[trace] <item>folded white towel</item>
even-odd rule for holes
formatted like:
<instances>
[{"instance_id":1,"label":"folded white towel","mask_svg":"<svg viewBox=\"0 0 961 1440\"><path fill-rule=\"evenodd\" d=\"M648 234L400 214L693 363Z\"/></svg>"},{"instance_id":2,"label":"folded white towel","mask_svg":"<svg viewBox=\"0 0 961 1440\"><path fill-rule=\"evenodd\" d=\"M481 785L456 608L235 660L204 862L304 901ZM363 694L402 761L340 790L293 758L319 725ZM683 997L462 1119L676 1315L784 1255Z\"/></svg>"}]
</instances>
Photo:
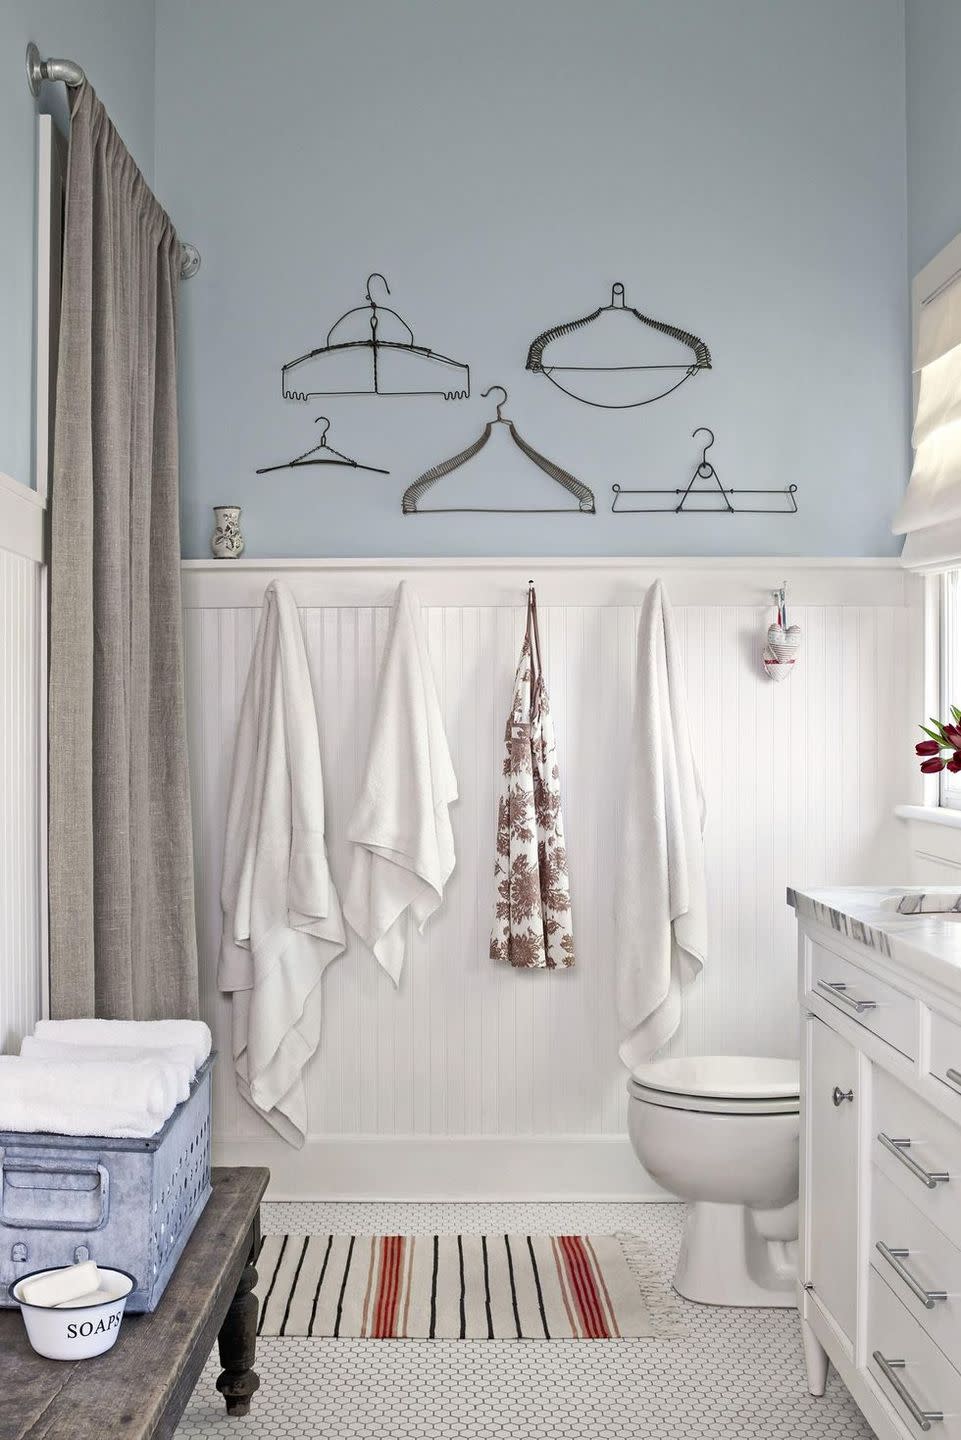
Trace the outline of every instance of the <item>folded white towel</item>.
<instances>
[{"instance_id":1,"label":"folded white towel","mask_svg":"<svg viewBox=\"0 0 961 1440\"><path fill-rule=\"evenodd\" d=\"M448 807L457 799L457 787L428 653L420 602L405 581L398 588L381 671L364 778L347 832L354 845L352 868L343 911L350 925L367 944L396 985L404 964L407 907L421 929L439 905L456 860Z\"/></svg>"},{"instance_id":2,"label":"folded white towel","mask_svg":"<svg viewBox=\"0 0 961 1440\"><path fill-rule=\"evenodd\" d=\"M681 992L701 971L707 950L706 894L702 835L705 816L704 799L692 749L683 676L669 601L659 580L649 590L642 609L638 640L638 685L624 794L625 828L615 899L618 1012L622 1031L621 1060L631 1069L666 1043L680 1024Z\"/></svg>"},{"instance_id":3,"label":"folded white towel","mask_svg":"<svg viewBox=\"0 0 961 1440\"><path fill-rule=\"evenodd\" d=\"M128 1067L145 1059L161 1067L167 1080L174 1105L186 1100L196 1071L191 1050L186 1047L172 1047L141 1052L125 1046L97 1046L75 1045L28 1036L22 1040L20 1053L23 1058L39 1061L93 1061L121 1065Z\"/></svg>"},{"instance_id":4,"label":"folded white towel","mask_svg":"<svg viewBox=\"0 0 961 1440\"><path fill-rule=\"evenodd\" d=\"M150 1137L160 1130L174 1107L169 1088L169 1071L147 1059L124 1065L120 1078L116 1063L81 1060L53 1061L0 1056L0 1131L108 1137Z\"/></svg>"},{"instance_id":5,"label":"folded white towel","mask_svg":"<svg viewBox=\"0 0 961 1440\"><path fill-rule=\"evenodd\" d=\"M302 630L293 596L286 587L273 581L268 585L236 734L227 820L221 897L224 919L218 977L219 989L232 994L234 1062L240 1094L292 1144L302 1145L308 1124L303 1071L319 1044L321 1029L321 980L326 965L346 948L340 903L328 868L324 834L323 779L317 717Z\"/></svg>"},{"instance_id":6,"label":"folded white towel","mask_svg":"<svg viewBox=\"0 0 961 1440\"><path fill-rule=\"evenodd\" d=\"M81 1045L127 1046L144 1051L180 1046L189 1047L196 1068L200 1067L211 1053L211 1032L204 1022L189 1020L135 1021L91 1019L76 1019L60 1021L42 1020L37 1023L34 1033L37 1038L66 1044Z\"/></svg>"}]
</instances>

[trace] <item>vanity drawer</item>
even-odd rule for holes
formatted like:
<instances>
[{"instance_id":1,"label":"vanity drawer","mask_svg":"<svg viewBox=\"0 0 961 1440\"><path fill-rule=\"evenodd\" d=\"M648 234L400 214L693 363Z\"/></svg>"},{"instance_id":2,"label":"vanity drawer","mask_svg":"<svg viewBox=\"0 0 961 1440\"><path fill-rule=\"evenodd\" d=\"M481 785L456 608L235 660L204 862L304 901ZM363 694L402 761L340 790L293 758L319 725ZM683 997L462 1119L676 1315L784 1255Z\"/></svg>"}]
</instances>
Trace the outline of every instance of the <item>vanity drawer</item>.
<instances>
[{"instance_id":1,"label":"vanity drawer","mask_svg":"<svg viewBox=\"0 0 961 1440\"><path fill-rule=\"evenodd\" d=\"M876 1069L874 1073L874 1086L871 1151L874 1164L930 1221L961 1248L961 1128L884 1072Z\"/></svg>"},{"instance_id":2,"label":"vanity drawer","mask_svg":"<svg viewBox=\"0 0 961 1440\"><path fill-rule=\"evenodd\" d=\"M875 1167L873 1171L870 1237L870 1260L915 1319L948 1355L961 1365L961 1253L906 1196Z\"/></svg>"},{"instance_id":3,"label":"vanity drawer","mask_svg":"<svg viewBox=\"0 0 961 1440\"><path fill-rule=\"evenodd\" d=\"M930 1431L941 1440L961 1440L961 1376L932 1340L916 1322L872 1266L869 1278L867 1333L867 1368L877 1389L884 1395L903 1422L906 1435Z\"/></svg>"},{"instance_id":4,"label":"vanity drawer","mask_svg":"<svg viewBox=\"0 0 961 1440\"><path fill-rule=\"evenodd\" d=\"M961 1025L936 1012L930 1011L930 1047L929 1072L961 1100Z\"/></svg>"},{"instance_id":5,"label":"vanity drawer","mask_svg":"<svg viewBox=\"0 0 961 1440\"><path fill-rule=\"evenodd\" d=\"M871 1031L905 1056L913 1059L917 1057L918 1001L815 942L811 942L810 954L809 994L828 1002L847 1017Z\"/></svg>"}]
</instances>

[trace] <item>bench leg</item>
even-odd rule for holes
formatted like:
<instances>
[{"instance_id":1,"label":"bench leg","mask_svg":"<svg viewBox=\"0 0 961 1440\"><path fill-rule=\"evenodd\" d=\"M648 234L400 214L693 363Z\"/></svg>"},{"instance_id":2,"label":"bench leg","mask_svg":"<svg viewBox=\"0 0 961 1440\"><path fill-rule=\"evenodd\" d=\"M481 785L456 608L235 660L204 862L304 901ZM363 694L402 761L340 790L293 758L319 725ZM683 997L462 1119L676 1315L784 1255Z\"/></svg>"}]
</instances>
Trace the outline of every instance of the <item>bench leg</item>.
<instances>
[{"instance_id":1,"label":"bench leg","mask_svg":"<svg viewBox=\"0 0 961 1440\"><path fill-rule=\"evenodd\" d=\"M251 1398L261 1382L253 1367L255 1358L258 1303L253 1291L258 1279L254 1263L259 1249L259 1218L253 1228L250 1255L218 1336L219 1356L223 1371L215 1384L225 1399L228 1416L241 1417L249 1414Z\"/></svg>"}]
</instances>

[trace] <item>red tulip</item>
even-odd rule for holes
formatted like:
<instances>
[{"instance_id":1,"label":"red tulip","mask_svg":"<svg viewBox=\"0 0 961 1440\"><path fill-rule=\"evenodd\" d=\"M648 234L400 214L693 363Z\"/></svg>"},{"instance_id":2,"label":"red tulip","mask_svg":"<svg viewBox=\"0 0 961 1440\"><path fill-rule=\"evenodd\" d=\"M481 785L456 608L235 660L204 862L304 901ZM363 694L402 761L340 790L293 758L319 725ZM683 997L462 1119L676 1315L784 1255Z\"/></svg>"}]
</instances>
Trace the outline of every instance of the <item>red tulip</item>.
<instances>
[{"instance_id":1,"label":"red tulip","mask_svg":"<svg viewBox=\"0 0 961 1440\"><path fill-rule=\"evenodd\" d=\"M961 747L961 730L956 724L947 724L942 727L945 736L950 744L955 747Z\"/></svg>"},{"instance_id":2,"label":"red tulip","mask_svg":"<svg viewBox=\"0 0 961 1440\"><path fill-rule=\"evenodd\" d=\"M916 754L919 756L933 756L939 754L941 747L938 742L932 739L928 739L918 743L916 746Z\"/></svg>"},{"instance_id":3,"label":"red tulip","mask_svg":"<svg viewBox=\"0 0 961 1440\"><path fill-rule=\"evenodd\" d=\"M920 768L921 772L927 774L937 773L945 768L945 762L940 758L933 758L922 761Z\"/></svg>"},{"instance_id":4,"label":"red tulip","mask_svg":"<svg viewBox=\"0 0 961 1440\"><path fill-rule=\"evenodd\" d=\"M946 762L946 769L952 773L958 773L961 769L961 752L955 751L953 757Z\"/></svg>"}]
</instances>

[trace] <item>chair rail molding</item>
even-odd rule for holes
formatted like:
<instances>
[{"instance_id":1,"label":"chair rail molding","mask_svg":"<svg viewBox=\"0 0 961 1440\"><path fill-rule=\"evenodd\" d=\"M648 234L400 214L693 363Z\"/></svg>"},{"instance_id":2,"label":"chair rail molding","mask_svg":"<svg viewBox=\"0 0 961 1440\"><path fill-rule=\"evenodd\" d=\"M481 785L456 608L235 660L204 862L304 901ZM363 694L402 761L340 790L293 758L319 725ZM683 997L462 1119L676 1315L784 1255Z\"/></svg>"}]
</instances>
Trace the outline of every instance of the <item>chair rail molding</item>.
<instances>
[{"instance_id":1,"label":"chair rail molding","mask_svg":"<svg viewBox=\"0 0 961 1440\"><path fill-rule=\"evenodd\" d=\"M424 605L517 605L518 586L533 578L542 605L631 605L656 578L662 578L675 605L769 605L772 586L786 578L795 605L922 605L922 582L901 567L896 557L807 558L763 557L636 557L248 558L237 560L186 560L182 561L183 605L188 608L259 606L267 583L276 578L287 581L301 606L390 606L397 585L403 578L415 585Z\"/></svg>"}]
</instances>

